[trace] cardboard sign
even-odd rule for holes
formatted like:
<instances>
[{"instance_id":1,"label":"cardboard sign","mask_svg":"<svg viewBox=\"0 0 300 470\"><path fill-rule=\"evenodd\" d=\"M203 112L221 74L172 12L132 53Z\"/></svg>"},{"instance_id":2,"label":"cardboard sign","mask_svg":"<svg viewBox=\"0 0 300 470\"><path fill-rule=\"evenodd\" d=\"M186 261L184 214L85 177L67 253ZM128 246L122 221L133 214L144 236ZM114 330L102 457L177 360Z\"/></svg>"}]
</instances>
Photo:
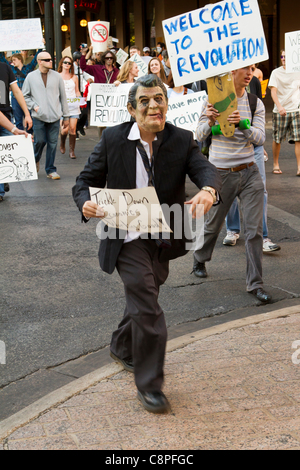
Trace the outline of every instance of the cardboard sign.
<instances>
[{"instance_id":1,"label":"cardboard sign","mask_svg":"<svg viewBox=\"0 0 300 470\"><path fill-rule=\"evenodd\" d=\"M201 113L203 103L207 96L206 91L200 91L202 92L193 93L178 97L178 99L169 99L167 116L166 120L177 127L185 129L191 131L195 134L197 126Z\"/></svg>"},{"instance_id":2,"label":"cardboard sign","mask_svg":"<svg viewBox=\"0 0 300 470\"><path fill-rule=\"evenodd\" d=\"M128 94L132 84L122 84L117 87L112 84L91 84L90 87L91 92L90 99L91 106L90 121L90 126L105 127L112 127L119 124L130 121L131 117L127 109Z\"/></svg>"},{"instance_id":3,"label":"cardboard sign","mask_svg":"<svg viewBox=\"0 0 300 470\"><path fill-rule=\"evenodd\" d=\"M163 21L163 27L175 85L178 86L215 76L237 69L268 60L268 51L259 8L257 0L232 0L208 5L203 8Z\"/></svg>"},{"instance_id":4,"label":"cardboard sign","mask_svg":"<svg viewBox=\"0 0 300 470\"><path fill-rule=\"evenodd\" d=\"M128 53L127 53L121 49L119 49L116 54L116 61L122 66L126 61L128 57Z\"/></svg>"},{"instance_id":5,"label":"cardboard sign","mask_svg":"<svg viewBox=\"0 0 300 470\"><path fill-rule=\"evenodd\" d=\"M285 43L286 63L286 73L300 72L300 31L294 31L296 32L286 33L285 36Z\"/></svg>"},{"instance_id":6,"label":"cardboard sign","mask_svg":"<svg viewBox=\"0 0 300 470\"><path fill-rule=\"evenodd\" d=\"M129 59L137 64L139 69L139 73L138 78L142 77L148 74L148 66L139 54L136 53Z\"/></svg>"},{"instance_id":7,"label":"cardboard sign","mask_svg":"<svg viewBox=\"0 0 300 470\"><path fill-rule=\"evenodd\" d=\"M8 20L0 21L0 51L30 50L43 49L44 47L42 30L40 18L34 18L32 19Z\"/></svg>"},{"instance_id":8,"label":"cardboard sign","mask_svg":"<svg viewBox=\"0 0 300 470\"><path fill-rule=\"evenodd\" d=\"M30 136L27 137L23 136L15 136L10 136L0 138L0 183L11 183L25 181L37 180L38 178L32 140Z\"/></svg>"},{"instance_id":9,"label":"cardboard sign","mask_svg":"<svg viewBox=\"0 0 300 470\"><path fill-rule=\"evenodd\" d=\"M105 217L101 220L109 227L129 231L143 233L168 233L172 232L165 219L154 187L146 187L146 188L127 190L119 190L94 188L90 188L91 200L105 210Z\"/></svg>"},{"instance_id":10,"label":"cardboard sign","mask_svg":"<svg viewBox=\"0 0 300 470\"><path fill-rule=\"evenodd\" d=\"M96 21L92 22L89 22L88 25L91 43L93 47L93 53L101 52L105 52L108 48L108 44L110 24L109 22L101 21Z\"/></svg>"}]
</instances>

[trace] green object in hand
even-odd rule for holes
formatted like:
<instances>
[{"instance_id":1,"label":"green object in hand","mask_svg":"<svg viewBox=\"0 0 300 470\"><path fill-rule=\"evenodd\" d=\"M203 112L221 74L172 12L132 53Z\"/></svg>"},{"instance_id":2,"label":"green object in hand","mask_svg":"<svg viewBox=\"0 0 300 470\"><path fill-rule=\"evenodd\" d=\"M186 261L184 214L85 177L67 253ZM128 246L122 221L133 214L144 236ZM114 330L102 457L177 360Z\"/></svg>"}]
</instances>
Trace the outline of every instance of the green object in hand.
<instances>
[{"instance_id":1,"label":"green object in hand","mask_svg":"<svg viewBox=\"0 0 300 470\"><path fill-rule=\"evenodd\" d=\"M231 93L226 99L215 104L214 107L219 113L221 113L225 112L236 97L235 93Z\"/></svg>"}]
</instances>

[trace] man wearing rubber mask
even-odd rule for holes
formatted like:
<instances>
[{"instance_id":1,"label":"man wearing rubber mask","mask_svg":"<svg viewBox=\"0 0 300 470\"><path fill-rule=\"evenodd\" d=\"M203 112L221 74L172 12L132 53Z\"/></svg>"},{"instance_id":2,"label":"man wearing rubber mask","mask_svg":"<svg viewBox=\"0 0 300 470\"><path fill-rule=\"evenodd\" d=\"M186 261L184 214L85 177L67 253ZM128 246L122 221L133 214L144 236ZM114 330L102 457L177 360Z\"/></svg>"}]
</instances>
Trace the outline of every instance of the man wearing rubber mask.
<instances>
[{"instance_id":1,"label":"man wearing rubber mask","mask_svg":"<svg viewBox=\"0 0 300 470\"><path fill-rule=\"evenodd\" d=\"M271 302L271 296L265 292L263 287L262 270L263 240L263 220L264 186L254 156L254 145L263 145L265 141L265 108L261 100L257 99L256 104L256 109L251 111L250 100L245 88L250 84L253 74L253 68L249 66L232 72L239 107L228 118L229 123L238 126L240 122L248 119L252 122L250 129L242 129L237 127L233 137L226 137L222 135L212 136L212 143L210 149L210 162L216 166L223 183L221 194L222 204L213 208L210 213L205 225L204 247L195 250L193 271L197 277L206 278L207 274L205 263L211 260L214 248L228 212L235 198L239 197L243 214L245 233L245 239L247 262L247 274L246 278L247 290L263 303ZM196 132L197 140L202 142L210 135L220 115L216 109L207 100L204 104Z\"/></svg>"},{"instance_id":2,"label":"man wearing rubber mask","mask_svg":"<svg viewBox=\"0 0 300 470\"><path fill-rule=\"evenodd\" d=\"M221 186L221 180L216 169L200 152L191 132L180 129L166 122L168 106L167 91L162 81L155 75L146 75L135 82L130 90L127 107L134 120L105 130L99 143L90 157L73 190L73 196L82 214L84 222L93 217L104 218L104 210L90 200L89 187L96 187L114 189L130 189L154 186L160 203L171 207L178 206L180 215L169 221L172 232L169 240L142 238L140 233L123 230L110 236L109 228L105 225L104 232L108 235L101 241L99 255L101 268L110 275L116 267L124 285L126 301L126 307L123 320L113 334L110 348L112 358L123 365L126 370L134 373L139 399L146 410L155 413L169 411L169 402L162 392L164 377L164 361L167 337L167 331L164 313L158 303L159 288L168 278L169 260L186 254L185 232L177 239L174 234L174 225L183 223L185 203L195 218L201 204L207 213L216 202ZM200 190L191 200L186 202L185 191L186 173Z\"/></svg>"}]
</instances>

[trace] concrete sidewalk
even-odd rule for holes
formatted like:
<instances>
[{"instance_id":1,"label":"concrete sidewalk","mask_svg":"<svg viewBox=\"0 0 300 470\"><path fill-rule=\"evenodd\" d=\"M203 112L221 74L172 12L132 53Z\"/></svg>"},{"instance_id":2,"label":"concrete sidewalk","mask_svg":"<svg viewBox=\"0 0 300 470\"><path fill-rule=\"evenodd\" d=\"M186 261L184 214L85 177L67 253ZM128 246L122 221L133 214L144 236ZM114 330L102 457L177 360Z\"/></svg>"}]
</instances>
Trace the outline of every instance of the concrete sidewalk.
<instances>
[{"instance_id":1,"label":"concrete sidewalk","mask_svg":"<svg viewBox=\"0 0 300 470\"><path fill-rule=\"evenodd\" d=\"M217 326L169 341L166 362L166 378L164 390L171 403L172 410L169 414L157 415L146 412L137 399L133 376L116 363L104 367L48 395L0 424L0 450L74 450L79 449L94 450L139 450L274 449L300 449L300 350L300 305L250 317Z\"/></svg>"}]
</instances>

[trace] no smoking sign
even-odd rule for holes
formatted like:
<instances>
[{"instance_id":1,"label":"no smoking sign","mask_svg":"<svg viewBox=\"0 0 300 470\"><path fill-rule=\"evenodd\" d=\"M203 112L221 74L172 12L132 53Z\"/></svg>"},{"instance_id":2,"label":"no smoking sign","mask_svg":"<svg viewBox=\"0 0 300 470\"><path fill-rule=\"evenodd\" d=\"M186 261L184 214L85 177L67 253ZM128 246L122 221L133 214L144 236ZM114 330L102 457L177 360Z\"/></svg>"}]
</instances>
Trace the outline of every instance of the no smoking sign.
<instances>
[{"instance_id":1,"label":"no smoking sign","mask_svg":"<svg viewBox=\"0 0 300 470\"><path fill-rule=\"evenodd\" d=\"M97 42L102 43L107 41L108 37L108 30L104 24L98 23L93 26L91 30L91 39L95 42Z\"/></svg>"}]
</instances>

